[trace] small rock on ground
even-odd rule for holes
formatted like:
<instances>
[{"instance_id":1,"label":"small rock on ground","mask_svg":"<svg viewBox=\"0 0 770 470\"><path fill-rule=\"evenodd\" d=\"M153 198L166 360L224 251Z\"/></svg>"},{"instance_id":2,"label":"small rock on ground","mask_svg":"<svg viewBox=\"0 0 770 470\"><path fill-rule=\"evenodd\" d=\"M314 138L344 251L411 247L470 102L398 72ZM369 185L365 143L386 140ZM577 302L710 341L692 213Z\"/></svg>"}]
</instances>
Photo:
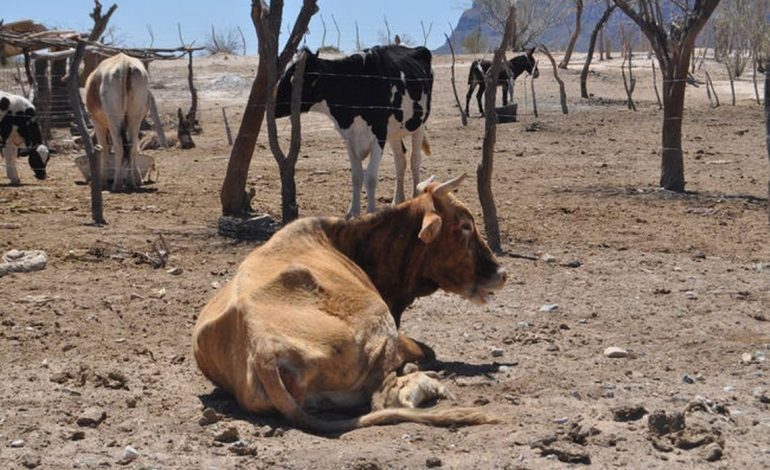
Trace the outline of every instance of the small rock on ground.
<instances>
[{"instance_id":1,"label":"small rock on ground","mask_svg":"<svg viewBox=\"0 0 770 470\"><path fill-rule=\"evenodd\" d=\"M88 427L97 427L107 416L106 411L101 408L96 407L92 407L85 410L80 414L76 421L79 426Z\"/></svg>"},{"instance_id":2,"label":"small rock on ground","mask_svg":"<svg viewBox=\"0 0 770 470\"><path fill-rule=\"evenodd\" d=\"M425 464L427 468L433 468L442 467L443 463L441 459L437 457L430 457L426 459L426 463Z\"/></svg>"},{"instance_id":3,"label":"small rock on ground","mask_svg":"<svg viewBox=\"0 0 770 470\"><path fill-rule=\"evenodd\" d=\"M125 447L123 453L122 457L120 461L121 464L127 464L135 460L139 457L139 453L136 449L129 445Z\"/></svg>"},{"instance_id":4,"label":"small rock on ground","mask_svg":"<svg viewBox=\"0 0 770 470\"><path fill-rule=\"evenodd\" d=\"M635 421L640 419L649 412L640 404L634 405L620 405L611 409L615 420L620 422Z\"/></svg>"},{"instance_id":5,"label":"small rock on ground","mask_svg":"<svg viewBox=\"0 0 770 470\"><path fill-rule=\"evenodd\" d=\"M624 349L619 347L611 346L604 349L604 356L608 358L624 358L628 357L628 352Z\"/></svg>"},{"instance_id":6,"label":"small rock on ground","mask_svg":"<svg viewBox=\"0 0 770 470\"><path fill-rule=\"evenodd\" d=\"M231 443L235 442L239 440L239 432L237 428L232 426L225 429L219 433L215 437L215 441L226 443Z\"/></svg>"},{"instance_id":7,"label":"small rock on ground","mask_svg":"<svg viewBox=\"0 0 770 470\"><path fill-rule=\"evenodd\" d=\"M214 423L219 422L222 418L222 416L214 410L210 408L204 408L202 415L198 422L200 426L207 426Z\"/></svg>"}]
</instances>

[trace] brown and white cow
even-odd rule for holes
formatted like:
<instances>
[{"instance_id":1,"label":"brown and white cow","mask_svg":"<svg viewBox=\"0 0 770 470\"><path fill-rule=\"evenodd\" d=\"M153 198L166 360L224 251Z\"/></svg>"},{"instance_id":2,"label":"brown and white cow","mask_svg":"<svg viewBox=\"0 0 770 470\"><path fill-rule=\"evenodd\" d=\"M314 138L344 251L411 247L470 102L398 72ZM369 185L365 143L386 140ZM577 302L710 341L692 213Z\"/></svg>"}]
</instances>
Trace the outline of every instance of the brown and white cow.
<instances>
[{"instance_id":1,"label":"brown and white cow","mask_svg":"<svg viewBox=\"0 0 770 470\"><path fill-rule=\"evenodd\" d=\"M415 297L429 294L440 288L481 303L505 282L505 273L478 232L468 209L451 194L463 176L443 184L432 182L421 183L417 197L390 208L348 221L338 218L307 218L292 222L247 256L232 280L216 294L200 314L193 332L193 352L199 368L211 381L234 395L239 405L255 414L275 410L298 426L317 432L342 432L360 427L408 421L432 425L469 425L496 422L496 419L470 408L435 410L414 409L426 400L445 395L446 389L431 375L415 371L398 377L396 371L407 361L422 358L413 341L398 333L392 305L402 309ZM324 421L309 412L324 408L348 408L372 405L372 412L352 419Z\"/></svg>"},{"instance_id":2,"label":"brown and white cow","mask_svg":"<svg viewBox=\"0 0 770 470\"><path fill-rule=\"evenodd\" d=\"M120 53L101 62L86 81L86 107L91 115L97 140L101 147L100 156L102 160L102 168L114 168L112 191L118 191L124 188L124 183L130 188L137 188L141 183L141 174L136 162L136 156L138 152L138 138L141 122L149 110L150 94L148 73L141 61L124 54ZM113 142L114 165L108 165L106 160L110 152L109 142Z\"/></svg>"}]
</instances>

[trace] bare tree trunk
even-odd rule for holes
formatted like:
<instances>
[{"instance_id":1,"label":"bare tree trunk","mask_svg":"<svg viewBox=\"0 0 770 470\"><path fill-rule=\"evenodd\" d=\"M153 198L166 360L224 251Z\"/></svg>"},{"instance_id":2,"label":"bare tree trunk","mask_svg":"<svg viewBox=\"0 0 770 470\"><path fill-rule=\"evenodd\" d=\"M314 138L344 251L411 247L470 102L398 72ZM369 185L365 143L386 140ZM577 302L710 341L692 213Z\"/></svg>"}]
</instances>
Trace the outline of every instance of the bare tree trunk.
<instances>
[{"instance_id":1,"label":"bare tree trunk","mask_svg":"<svg viewBox=\"0 0 770 470\"><path fill-rule=\"evenodd\" d=\"M659 90L657 84L657 78L655 62L653 61L652 60L652 65L653 85L655 94L659 109L662 109L661 96L660 98ZM711 99L710 94L709 95L709 99ZM707 86L707 90L708 92L708 88Z\"/></svg>"},{"instance_id":2,"label":"bare tree trunk","mask_svg":"<svg viewBox=\"0 0 770 470\"><path fill-rule=\"evenodd\" d=\"M235 143L231 151L226 174L220 193L223 215L243 215L251 212L250 202L252 195L245 191L248 174L248 170L264 117L267 100L271 90L268 89L268 77L267 58L260 55L256 78L253 83ZM316 0L303 0L303 4L286 44L278 59L278 70L283 70L291 58L307 28L310 19L318 10ZM255 29L258 29L261 11L261 2L252 3L251 16ZM270 10L283 11L283 0L271 0ZM279 12L276 30L280 27L280 14Z\"/></svg>"},{"instance_id":3,"label":"bare tree trunk","mask_svg":"<svg viewBox=\"0 0 770 470\"><path fill-rule=\"evenodd\" d=\"M359 33L359 29L357 21L355 21L356 37L356 50L358 51L362 50L362 46L360 40Z\"/></svg>"},{"instance_id":4,"label":"bare tree trunk","mask_svg":"<svg viewBox=\"0 0 770 470\"><path fill-rule=\"evenodd\" d=\"M713 85L713 81L712 81L708 72L704 71L705 77L706 75L707 87L707 94L709 89L711 90L709 96L710 101L711 101L711 97L712 93L715 101L715 104L712 106L715 108L720 106L720 104L718 96Z\"/></svg>"},{"instance_id":5,"label":"bare tree trunk","mask_svg":"<svg viewBox=\"0 0 770 470\"><path fill-rule=\"evenodd\" d=\"M581 90L581 98L589 98L589 94L587 90L587 79L598 33L603 30L603 27L616 7L614 4L608 6L592 31L589 41L589 46L585 63L582 70L580 78ZM609 54L607 58L609 59Z\"/></svg>"},{"instance_id":6,"label":"bare tree trunk","mask_svg":"<svg viewBox=\"0 0 770 470\"><path fill-rule=\"evenodd\" d=\"M732 69L730 65L726 65L727 72L731 90L732 106L736 106L736 100L734 82L734 75Z\"/></svg>"},{"instance_id":7,"label":"bare tree trunk","mask_svg":"<svg viewBox=\"0 0 770 470\"><path fill-rule=\"evenodd\" d=\"M512 38L516 15L516 6L510 6L504 34L500 45L495 52L493 62L485 77L486 86L485 101L485 129L482 160L477 169L477 187L482 210L487 238L490 248L499 254L502 250L499 227L491 180L493 171L494 151L496 140L497 113L495 108L497 81L504 59L505 51Z\"/></svg>"},{"instance_id":8,"label":"bare tree trunk","mask_svg":"<svg viewBox=\"0 0 770 470\"><path fill-rule=\"evenodd\" d=\"M759 59L757 58L752 61L753 68L752 69L752 78L753 86L755 94L755 98L758 105L762 105L758 89L757 70L757 63Z\"/></svg>"},{"instance_id":9,"label":"bare tree trunk","mask_svg":"<svg viewBox=\"0 0 770 470\"><path fill-rule=\"evenodd\" d=\"M632 95L635 88L636 80L633 75L632 66L631 51L629 50L627 55L628 59L624 56L623 61L621 65L621 69L624 87L627 97L627 105L628 109L635 111L637 110ZM625 68L625 63L628 63L628 78L626 77Z\"/></svg>"},{"instance_id":10,"label":"bare tree trunk","mask_svg":"<svg viewBox=\"0 0 770 470\"><path fill-rule=\"evenodd\" d=\"M531 92L532 94L533 112L535 118L539 117L538 113L535 88L535 80L531 78L530 82Z\"/></svg>"},{"instance_id":11,"label":"bare tree trunk","mask_svg":"<svg viewBox=\"0 0 770 470\"><path fill-rule=\"evenodd\" d=\"M224 181L220 193L223 215L230 215L235 216L247 214L252 210L250 204L252 195L245 191L249 168L258 136L263 122L265 105L268 96L267 81L267 67L264 59L260 57L256 77L253 83L240 126L230 156Z\"/></svg>"},{"instance_id":12,"label":"bare tree trunk","mask_svg":"<svg viewBox=\"0 0 770 470\"><path fill-rule=\"evenodd\" d=\"M563 81L558 75L557 66L555 60L545 44L540 44L540 48L543 52L548 58L551 63L553 70L554 77L559 84L560 102L563 114L568 114L567 100L566 95L565 86Z\"/></svg>"},{"instance_id":13,"label":"bare tree trunk","mask_svg":"<svg viewBox=\"0 0 770 470\"><path fill-rule=\"evenodd\" d=\"M103 16L101 12L102 6L98 0L94 0L94 8L89 15L94 20L94 27L88 37L88 42L93 42L98 41L105 31L110 18L118 7L117 4L113 4ZM95 53L86 52L83 61L84 68L79 83L81 87L85 85L85 81L103 59L102 55Z\"/></svg>"},{"instance_id":14,"label":"bare tree trunk","mask_svg":"<svg viewBox=\"0 0 770 470\"><path fill-rule=\"evenodd\" d=\"M451 74L451 81L454 97L458 108L460 112L461 120L463 127L467 126L467 117L465 113L462 108L460 100L457 93L455 75L455 54L452 42L445 32L445 37L449 46L452 57Z\"/></svg>"},{"instance_id":15,"label":"bare tree trunk","mask_svg":"<svg viewBox=\"0 0 770 470\"><path fill-rule=\"evenodd\" d=\"M600 62L605 60L604 39L604 28L599 29L599 39L598 37L599 45L599 58Z\"/></svg>"},{"instance_id":16,"label":"bare tree trunk","mask_svg":"<svg viewBox=\"0 0 770 470\"><path fill-rule=\"evenodd\" d=\"M581 28L581 22L583 10L583 0L575 0L576 7L575 28L570 38L564 57L558 67L563 69L567 69L576 42L580 34Z\"/></svg>"},{"instance_id":17,"label":"bare tree trunk","mask_svg":"<svg viewBox=\"0 0 770 470\"><path fill-rule=\"evenodd\" d=\"M684 168L681 135L686 81L681 81L669 82L664 82L664 124L662 130L662 156L660 186L666 189L678 192L683 192L685 183L684 178Z\"/></svg>"},{"instance_id":18,"label":"bare tree trunk","mask_svg":"<svg viewBox=\"0 0 770 470\"><path fill-rule=\"evenodd\" d=\"M765 65L764 69L765 79L764 102L765 131L766 133L766 145L769 162L770 160L770 55L765 60ZM770 178L768 181L768 216L770 221Z\"/></svg>"},{"instance_id":19,"label":"bare tree trunk","mask_svg":"<svg viewBox=\"0 0 770 470\"><path fill-rule=\"evenodd\" d=\"M231 130L227 117L225 108L223 106L222 111L223 119L223 123L225 128L227 141L228 142L228 146L232 146L233 144L233 139Z\"/></svg>"}]
</instances>

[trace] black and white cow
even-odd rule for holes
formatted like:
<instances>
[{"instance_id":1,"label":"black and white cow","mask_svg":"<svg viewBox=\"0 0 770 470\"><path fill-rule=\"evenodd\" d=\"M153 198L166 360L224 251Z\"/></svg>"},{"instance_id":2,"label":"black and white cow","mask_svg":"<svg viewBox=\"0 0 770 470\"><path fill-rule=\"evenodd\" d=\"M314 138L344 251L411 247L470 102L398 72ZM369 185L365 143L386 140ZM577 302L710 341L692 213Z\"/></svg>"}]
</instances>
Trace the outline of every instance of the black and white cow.
<instances>
[{"instance_id":1,"label":"black and white cow","mask_svg":"<svg viewBox=\"0 0 770 470\"><path fill-rule=\"evenodd\" d=\"M46 167L49 157L49 151L43 144L42 134L37 119L35 109L31 102L24 97L7 93L0 91L0 149L4 158L8 177L12 185L20 185L20 179L16 167L17 153L18 147L25 147L29 149L29 155L28 160L36 178L41 180L46 178Z\"/></svg>"},{"instance_id":2,"label":"black and white cow","mask_svg":"<svg viewBox=\"0 0 770 470\"><path fill-rule=\"evenodd\" d=\"M360 195L364 178L363 161L370 154L370 160L365 174L367 197L367 212L375 209L377 176L385 144L389 141L395 157L396 177L395 204L404 200L405 148L401 140L412 135L411 166L414 191L420 180L420 148L430 155L430 150L423 126L430 112L433 77L430 51L423 47L411 48L399 45L377 46L343 58L334 60L322 59L306 50L307 57L303 83L301 112L316 111L327 114L334 122L338 131L345 140L351 165L353 191L348 217L360 215ZM276 100L276 117L284 117L290 114L291 90L296 63L288 69L278 84Z\"/></svg>"},{"instance_id":3,"label":"black and white cow","mask_svg":"<svg viewBox=\"0 0 770 470\"><path fill-rule=\"evenodd\" d=\"M539 72L536 62L533 57L535 48L532 48L524 54L513 58L505 63L501 69L498 76L498 86L502 86L503 90L503 105L508 105L509 88L511 100L513 96L513 88L514 82L522 73L527 72L534 78L539 77ZM479 90L476 96L478 103L480 113L484 115L482 100L486 87L484 79L487 72L492 67L492 61L488 60L474 60L471 65L468 78L469 89L466 95L466 102L465 113L469 117L469 103L474 90L479 85Z\"/></svg>"}]
</instances>

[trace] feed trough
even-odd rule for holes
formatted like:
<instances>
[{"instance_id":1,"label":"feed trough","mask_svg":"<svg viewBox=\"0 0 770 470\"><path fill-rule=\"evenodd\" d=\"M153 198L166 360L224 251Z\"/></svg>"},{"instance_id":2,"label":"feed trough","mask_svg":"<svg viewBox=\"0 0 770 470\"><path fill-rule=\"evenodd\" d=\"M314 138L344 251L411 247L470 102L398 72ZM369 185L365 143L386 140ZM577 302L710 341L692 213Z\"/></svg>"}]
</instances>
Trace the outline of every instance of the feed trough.
<instances>
[{"instance_id":1,"label":"feed trough","mask_svg":"<svg viewBox=\"0 0 770 470\"><path fill-rule=\"evenodd\" d=\"M157 180L159 173L155 165L154 157L138 154L136 160L142 180L142 184L146 184ZM102 159L102 186L112 183L112 175L114 175L114 160L111 155L106 161ZM84 155L75 158L75 163L84 178L86 182L90 182L91 177L88 157Z\"/></svg>"}]
</instances>

